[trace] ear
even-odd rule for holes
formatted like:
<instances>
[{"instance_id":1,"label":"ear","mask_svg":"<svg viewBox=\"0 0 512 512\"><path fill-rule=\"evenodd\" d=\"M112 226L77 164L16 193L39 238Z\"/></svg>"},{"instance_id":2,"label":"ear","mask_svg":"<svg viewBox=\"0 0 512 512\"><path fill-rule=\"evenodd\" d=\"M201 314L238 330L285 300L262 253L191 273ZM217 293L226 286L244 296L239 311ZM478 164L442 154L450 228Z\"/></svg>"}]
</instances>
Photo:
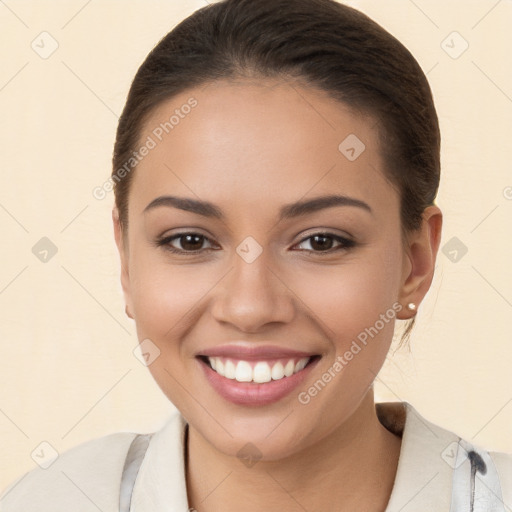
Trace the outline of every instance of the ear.
<instances>
[{"instance_id":1,"label":"ear","mask_svg":"<svg viewBox=\"0 0 512 512\"><path fill-rule=\"evenodd\" d=\"M126 236L121 225L118 208L115 205L112 211L112 216L115 240L120 257L121 269L121 282L126 304L126 314L131 318L133 318L130 313L132 310L130 281L128 259L128 249L126 241Z\"/></svg>"},{"instance_id":2,"label":"ear","mask_svg":"<svg viewBox=\"0 0 512 512\"><path fill-rule=\"evenodd\" d=\"M431 286L434 274L436 258L440 243L442 228L442 212L437 206L433 205L425 209L422 216L422 225L418 230L410 233L407 239L407 246L402 275L402 284L400 290L399 301L404 307L396 318L403 319L410 319L416 314L407 308L407 304L412 302L418 307Z\"/></svg>"}]
</instances>

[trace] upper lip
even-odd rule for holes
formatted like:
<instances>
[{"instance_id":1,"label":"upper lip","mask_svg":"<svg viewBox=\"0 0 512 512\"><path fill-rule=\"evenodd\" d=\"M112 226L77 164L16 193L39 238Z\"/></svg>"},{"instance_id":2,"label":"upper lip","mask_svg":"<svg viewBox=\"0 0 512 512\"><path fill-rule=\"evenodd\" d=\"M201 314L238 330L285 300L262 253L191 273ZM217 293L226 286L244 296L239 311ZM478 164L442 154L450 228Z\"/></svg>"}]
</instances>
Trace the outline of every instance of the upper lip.
<instances>
[{"instance_id":1,"label":"upper lip","mask_svg":"<svg viewBox=\"0 0 512 512\"><path fill-rule=\"evenodd\" d=\"M297 358L310 357L317 354L311 352L299 351L273 345L252 345L242 344L227 344L213 347L197 353L197 356L216 357L230 357L235 359L252 360L260 360L276 358Z\"/></svg>"}]
</instances>

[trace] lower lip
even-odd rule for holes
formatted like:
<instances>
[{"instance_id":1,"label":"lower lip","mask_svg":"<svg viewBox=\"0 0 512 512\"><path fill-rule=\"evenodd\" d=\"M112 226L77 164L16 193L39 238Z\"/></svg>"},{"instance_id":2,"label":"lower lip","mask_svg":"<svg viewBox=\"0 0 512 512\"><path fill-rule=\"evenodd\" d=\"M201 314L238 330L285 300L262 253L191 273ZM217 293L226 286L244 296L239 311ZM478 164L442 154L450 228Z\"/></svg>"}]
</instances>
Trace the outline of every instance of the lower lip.
<instances>
[{"instance_id":1,"label":"lower lip","mask_svg":"<svg viewBox=\"0 0 512 512\"><path fill-rule=\"evenodd\" d=\"M311 362L302 370L288 377L284 377L278 380L273 380L267 383L241 382L231 379L222 376L216 372L206 363L199 359L198 361L202 368L208 381L217 393L227 400L238 405L253 406L261 406L270 404L278 401L290 393L301 384L308 375L312 369L318 362L319 358L317 358Z\"/></svg>"}]
</instances>

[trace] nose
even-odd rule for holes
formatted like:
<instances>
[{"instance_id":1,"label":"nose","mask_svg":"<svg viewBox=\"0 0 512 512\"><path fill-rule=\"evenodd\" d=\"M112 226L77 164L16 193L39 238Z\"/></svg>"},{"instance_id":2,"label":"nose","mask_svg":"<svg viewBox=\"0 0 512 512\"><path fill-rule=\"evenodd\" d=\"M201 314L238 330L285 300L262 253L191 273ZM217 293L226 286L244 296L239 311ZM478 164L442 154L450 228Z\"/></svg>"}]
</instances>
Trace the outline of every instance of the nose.
<instances>
[{"instance_id":1,"label":"nose","mask_svg":"<svg viewBox=\"0 0 512 512\"><path fill-rule=\"evenodd\" d=\"M268 323L290 323L295 314L294 297L283 276L279 276L279 271L271 267L264 251L257 259L249 263L239 256L235 255L232 268L218 286L211 312L213 317L219 322L230 324L243 332L257 332L263 330Z\"/></svg>"}]
</instances>

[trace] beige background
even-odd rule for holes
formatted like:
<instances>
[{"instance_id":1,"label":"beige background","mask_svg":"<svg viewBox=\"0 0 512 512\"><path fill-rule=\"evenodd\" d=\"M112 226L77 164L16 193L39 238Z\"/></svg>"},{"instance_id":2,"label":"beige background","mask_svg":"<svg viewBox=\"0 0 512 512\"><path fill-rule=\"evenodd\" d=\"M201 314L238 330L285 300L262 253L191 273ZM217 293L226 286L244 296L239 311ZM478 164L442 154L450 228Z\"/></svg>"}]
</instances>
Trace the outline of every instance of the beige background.
<instances>
[{"instance_id":1,"label":"beige background","mask_svg":"<svg viewBox=\"0 0 512 512\"><path fill-rule=\"evenodd\" d=\"M60 452L91 438L118 431L151 431L161 426L172 407L132 352L137 343L133 324L125 316L110 218L113 196L97 201L91 191L108 178L115 129L132 77L149 50L178 22L206 2L202 0L129 1L125 0L5 1L0 2L1 51L0 82L0 226L1 234L0 301L0 489L36 464L30 455L44 440ZM511 384L512 340L508 329L512 312L512 169L510 143L512 128L512 69L510 65L512 2L508 0L451 1L441 0L362 0L352 2L398 37L419 60L433 88L443 135L443 175L438 203L445 213L442 248L455 236L469 251L455 263L449 247L440 253L435 282L420 310L410 349L392 355L375 384L379 400L408 400L427 418L491 449L511 451L512 388ZM32 254L32 247L43 237L48 237L59 251L45 263ZM58 49L45 60L31 48L32 40L39 53L52 48L45 30L58 42ZM465 42L451 32L457 31L470 46L459 58L452 58Z\"/></svg>"}]
</instances>

